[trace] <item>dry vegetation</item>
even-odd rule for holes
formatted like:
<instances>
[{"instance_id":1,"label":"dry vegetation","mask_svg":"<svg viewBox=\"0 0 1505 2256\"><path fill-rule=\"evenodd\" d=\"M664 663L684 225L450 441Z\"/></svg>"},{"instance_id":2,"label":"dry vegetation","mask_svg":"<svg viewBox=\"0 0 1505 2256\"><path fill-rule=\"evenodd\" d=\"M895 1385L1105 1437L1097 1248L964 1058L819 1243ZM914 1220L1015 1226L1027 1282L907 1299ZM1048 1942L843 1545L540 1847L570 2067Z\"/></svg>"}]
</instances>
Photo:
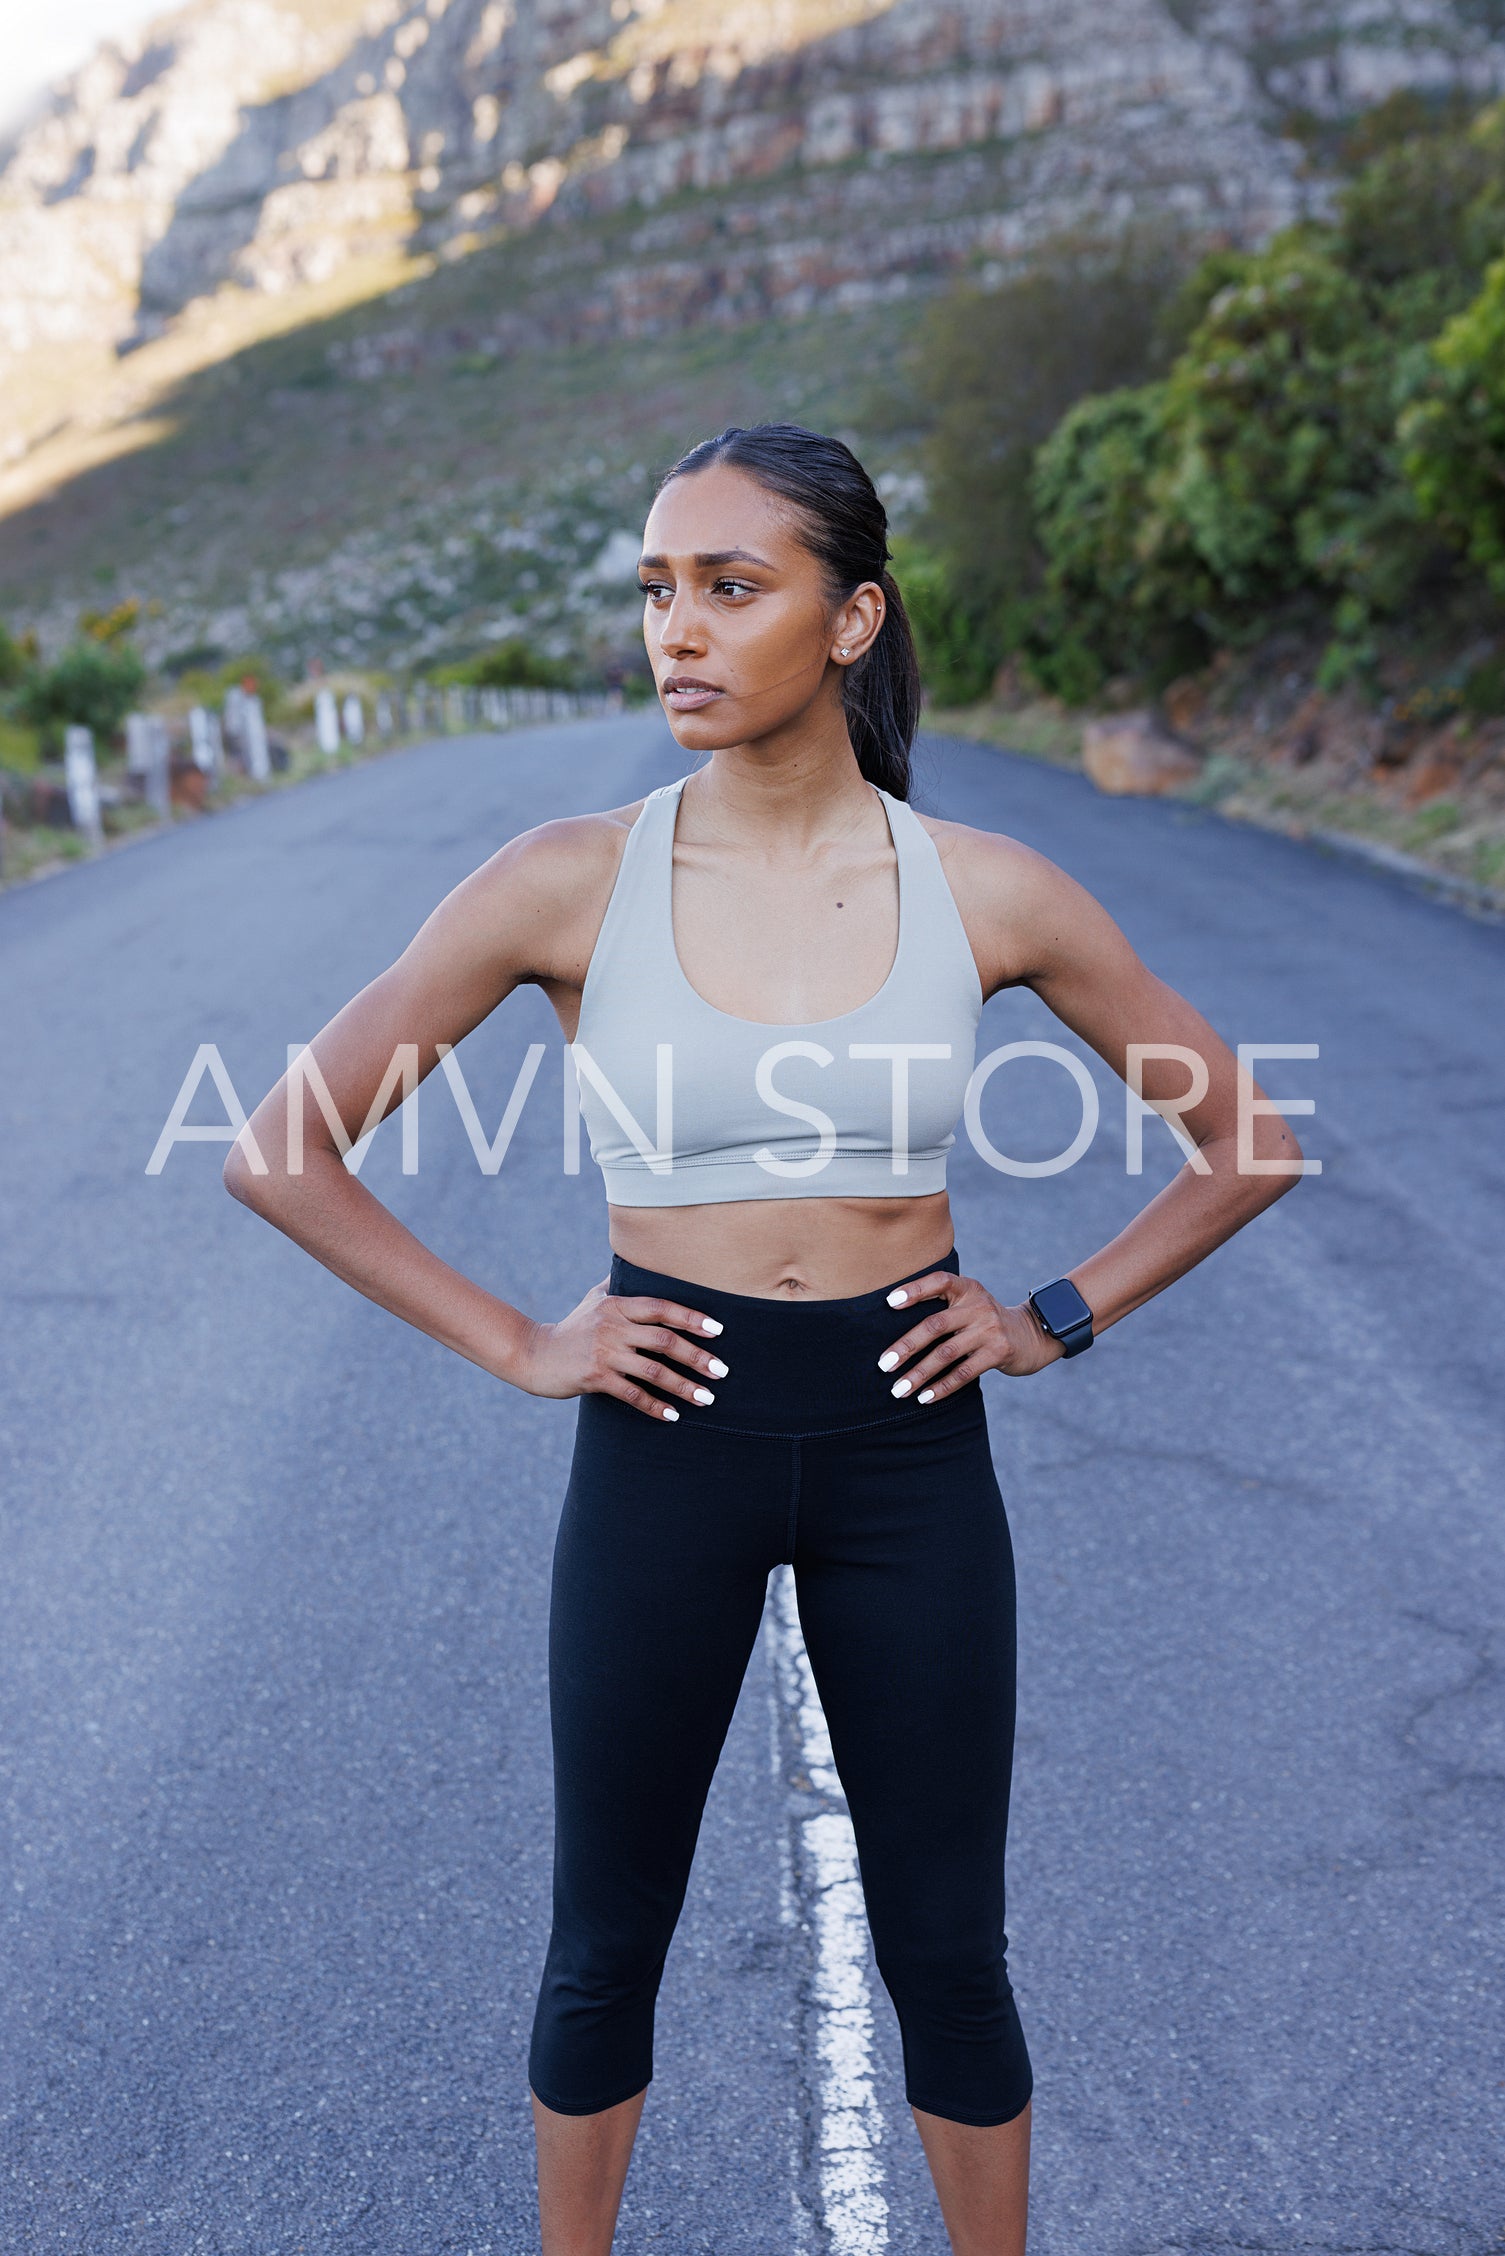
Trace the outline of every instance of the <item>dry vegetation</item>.
<instances>
[{"instance_id":1,"label":"dry vegetation","mask_svg":"<svg viewBox=\"0 0 1505 2256\"><path fill-rule=\"evenodd\" d=\"M1416 684L1376 702L1351 687L1331 694L1312 686L1312 652L1268 647L1240 657L1225 653L1204 672L1169 684L1155 707L1166 726L1202 756L1202 772L1176 796L1299 836L1338 832L1408 855L1441 874L1497 895L1505 909L1505 719L1429 711L1435 700ZM968 707L930 711L927 726L1070 766L1080 766L1083 729L1097 714L1138 698L1134 684L1116 682L1098 706L1074 709L1027 689L1012 668L1004 668L989 700Z\"/></svg>"}]
</instances>

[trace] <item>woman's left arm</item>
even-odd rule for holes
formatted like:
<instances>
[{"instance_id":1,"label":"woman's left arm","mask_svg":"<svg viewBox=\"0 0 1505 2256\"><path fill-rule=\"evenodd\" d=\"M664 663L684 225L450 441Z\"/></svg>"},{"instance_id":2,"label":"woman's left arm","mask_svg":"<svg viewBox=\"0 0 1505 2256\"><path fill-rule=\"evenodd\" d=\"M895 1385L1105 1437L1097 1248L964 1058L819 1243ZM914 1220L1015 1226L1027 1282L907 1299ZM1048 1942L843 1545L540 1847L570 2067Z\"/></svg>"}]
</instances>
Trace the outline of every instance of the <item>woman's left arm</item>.
<instances>
[{"instance_id":1,"label":"woman's left arm","mask_svg":"<svg viewBox=\"0 0 1505 2256\"><path fill-rule=\"evenodd\" d=\"M985 996L1015 984L1028 986L1154 1108L1170 1113L1191 1144L1178 1174L1105 1246L1064 1271L1092 1310L1095 1337L1178 1279L1291 1187L1301 1174L1301 1147L1286 1123L1197 1008L1148 969L1100 902L1056 866L1015 841L945 826L957 845L946 862L978 958ZM1020 1376L1062 1355L1027 1308L1000 1305L978 1282L940 1272L906 1287L906 1298L939 1297L942 1280L949 1278L948 1307L896 1342L900 1362L930 1340L940 1343L903 1388L937 1398L989 1367Z\"/></svg>"}]
</instances>

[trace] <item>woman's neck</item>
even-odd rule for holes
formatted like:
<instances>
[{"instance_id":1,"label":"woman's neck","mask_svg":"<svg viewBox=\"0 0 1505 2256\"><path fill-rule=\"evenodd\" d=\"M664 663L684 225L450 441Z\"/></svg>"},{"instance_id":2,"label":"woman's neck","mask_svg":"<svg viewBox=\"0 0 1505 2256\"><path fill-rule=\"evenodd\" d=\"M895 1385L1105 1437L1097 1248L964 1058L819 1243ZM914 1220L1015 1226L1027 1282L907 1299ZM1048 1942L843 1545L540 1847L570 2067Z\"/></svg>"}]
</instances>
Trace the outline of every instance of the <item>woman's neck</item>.
<instances>
[{"instance_id":1,"label":"woman's neck","mask_svg":"<svg viewBox=\"0 0 1505 2256\"><path fill-rule=\"evenodd\" d=\"M717 750L706 767L692 772L685 786L682 804L692 826L729 842L744 842L799 850L852 832L874 817L883 821L871 788L861 774L843 722L839 741L813 746L808 741L784 754L770 754L764 745Z\"/></svg>"}]
</instances>

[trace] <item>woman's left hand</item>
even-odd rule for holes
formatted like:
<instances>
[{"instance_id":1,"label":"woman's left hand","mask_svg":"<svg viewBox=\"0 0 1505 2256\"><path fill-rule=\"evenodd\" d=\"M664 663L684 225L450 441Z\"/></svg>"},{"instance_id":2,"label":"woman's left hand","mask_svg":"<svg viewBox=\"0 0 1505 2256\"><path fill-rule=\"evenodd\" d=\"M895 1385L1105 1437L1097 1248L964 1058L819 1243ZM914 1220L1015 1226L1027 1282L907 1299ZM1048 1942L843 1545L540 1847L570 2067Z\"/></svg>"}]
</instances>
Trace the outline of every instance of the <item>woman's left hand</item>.
<instances>
[{"instance_id":1,"label":"woman's left hand","mask_svg":"<svg viewBox=\"0 0 1505 2256\"><path fill-rule=\"evenodd\" d=\"M892 1394L926 1403L943 1398L992 1368L1011 1376L1030 1375L1062 1357L1062 1347L1044 1333L1027 1306L1002 1306L979 1281L942 1270L907 1282L889 1295L890 1303L902 1308L924 1300L945 1300L946 1307L927 1316L898 1338L879 1360L879 1370L896 1371L924 1349L922 1360L893 1382Z\"/></svg>"}]
</instances>

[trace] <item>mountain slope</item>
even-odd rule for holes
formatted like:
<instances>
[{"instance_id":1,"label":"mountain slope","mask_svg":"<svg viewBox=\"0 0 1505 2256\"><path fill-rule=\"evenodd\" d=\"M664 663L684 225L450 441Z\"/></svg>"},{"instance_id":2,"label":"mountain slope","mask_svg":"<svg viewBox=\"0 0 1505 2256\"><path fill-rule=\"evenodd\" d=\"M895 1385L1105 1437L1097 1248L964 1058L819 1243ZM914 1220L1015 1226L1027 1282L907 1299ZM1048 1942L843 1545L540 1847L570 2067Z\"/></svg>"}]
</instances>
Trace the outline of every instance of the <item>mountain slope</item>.
<instances>
[{"instance_id":1,"label":"mountain slope","mask_svg":"<svg viewBox=\"0 0 1505 2256\"><path fill-rule=\"evenodd\" d=\"M494 368L489 413L516 421L520 383L569 396L584 355L634 385L639 343L680 383L698 366L689 436L731 396L759 407L734 351L709 379L701 341L712 332L812 320L881 355L905 325L909 306L952 274L1002 274L1060 231L1164 211L1205 236L1248 242L1323 199L1286 127L1295 111L1337 116L1405 86L1505 86L1505 42L1466 0L747 0L196 0L123 46L104 48L21 141L0 181L0 505L4 599L52 625L75 598L90 536L93 572L124 572L165 606L158 640L223 639L228 604L250 634L274 631L248 594L253 576L286 570L244 487L283 497L284 543L319 545L318 516L392 547L399 539L364 468L376 431L401 478L434 464L433 433L459 406L453 378ZM464 482L556 478L506 439L476 436ZM788 346L831 412L852 386L822 381L819 352ZM175 525L144 540L161 476L177 486ZM191 535L206 479L215 489L217 541ZM354 462L343 507L326 474L329 454ZM624 476L640 443L631 414L620 415ZM297 426L337 444L281 443ZM561 463L573 444L556 417Z\"/></svg>"}]
</instances>

